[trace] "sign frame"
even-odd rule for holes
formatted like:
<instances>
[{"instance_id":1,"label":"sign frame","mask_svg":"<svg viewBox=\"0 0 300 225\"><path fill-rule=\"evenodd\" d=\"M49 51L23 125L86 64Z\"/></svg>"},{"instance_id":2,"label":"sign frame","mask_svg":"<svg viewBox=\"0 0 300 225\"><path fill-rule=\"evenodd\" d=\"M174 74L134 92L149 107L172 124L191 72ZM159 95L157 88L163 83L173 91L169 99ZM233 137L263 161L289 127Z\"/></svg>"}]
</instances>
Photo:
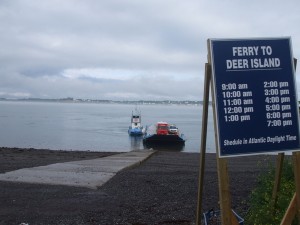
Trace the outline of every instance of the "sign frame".
<instances>
[{"instance_id":1,"label":"sign frame","mask_svg":"<svg viewBox=\"0 0 300 225\"><path fill-rule=\"evenodd\" d=\"M208 44L209 60L211 64L212 74L212 86L216 136L216 146L219 157L229 157L253 155L272 153L289 152L298 151L300 147L299 118L298 111L299 107L298 103L296 82L291 39L290 37L282 37L280 38L246 38L224 39L209 39ZM255 103L258 97L267 101L267 99L280 99L280 95L272 92L278 92L285 91L278 88L266 88L261 85L260 88L263 92L257 95L258 91L254 88L253 83L257 81L261 83L266 76L268 76L264 84L274 85L289 83L286 91L290 91L288 96L290 110L288 114L274 108L283 107L282 101L277 104L264 103L260 100ZM247 118L250 120L251 116L257 121L266 121L272 126L268 127L264 126L264 130L259 130L260 135L256 137L249 135L249 130L245 138L238 135L242 134L241 126L245 126L241 122L225 121L228 117L229 119L233 116L239 120ZM289 128L293 128L286 134L293 134L297 139L288 142L287 137L283 135L282 126L276 127L271 124L276 122L281 123L287 121L291 124ZM271 68L261 67L268 65L260 62L255 64L255 60L261 59L264 50L264 59L275 59L274 63ZM274 116L278 116L287 115L292 118L290 120L266 119L266 117ZM241 96L236 96L235 93L250 93L257 96L256 97L245 99ZM232 99L242 103L236 107L226 107L225 102L232 103ZM242 101L251 100L249 108L250 112L246 115L244 112L246 108ZM235 128L237 132L231 138L229 133L227 127ZM286 82L277 81L276 77L283 76L288 79ZM248 91L242 92L235 87L238 85L244 86ZM220 94L220 86L221 82L224 87L223 98ZM275 74L274 80L270 81L270 73ZM238 110L237 113L229 114L231 109ZM271 49L271 54L265 50L267 46ZM271 111L264 111L264 107L269 107ZM264 96L264 91L270 94ZM276 69L276 65L283 66ZM249 143L251 140L258 143ZM249 68L252 66L257 66L257 68ZM235 82L236 77L240 80ZM225 78L224 74L229 77ZM224 49L227 51L219 51ZM252 89L248 87L252 85ZM227 134L223 134L226 130ZM232 153L230 149L234 149Z\"/></svg>"}]
</instances>

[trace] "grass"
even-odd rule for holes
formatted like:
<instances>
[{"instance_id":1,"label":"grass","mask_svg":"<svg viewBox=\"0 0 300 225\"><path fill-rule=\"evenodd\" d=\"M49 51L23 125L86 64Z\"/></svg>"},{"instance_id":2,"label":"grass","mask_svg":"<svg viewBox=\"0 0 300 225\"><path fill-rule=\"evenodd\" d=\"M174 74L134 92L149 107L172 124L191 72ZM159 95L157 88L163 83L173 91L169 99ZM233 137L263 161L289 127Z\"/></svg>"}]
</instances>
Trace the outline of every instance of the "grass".
<instances>
[{"instance_id":1,"label":"grass","mask_svg":"<svg viewBox=\"0 0 300 225\"><path fill-rule=\"evenodd\" d=\"M274 211L272 208L272 195L275 177L275 167L270 165L269 170L258 178L258 186L252 192L250 198L250 207L245 219L246 224L261 225L275 225L280 223L284 215L293 195L295 192L295 183L293 169L293 165L291 159L285 159L283 165L280 187L277 203ZM297 220L292 223L297 225Z\"/></svg>"}]
</instances>

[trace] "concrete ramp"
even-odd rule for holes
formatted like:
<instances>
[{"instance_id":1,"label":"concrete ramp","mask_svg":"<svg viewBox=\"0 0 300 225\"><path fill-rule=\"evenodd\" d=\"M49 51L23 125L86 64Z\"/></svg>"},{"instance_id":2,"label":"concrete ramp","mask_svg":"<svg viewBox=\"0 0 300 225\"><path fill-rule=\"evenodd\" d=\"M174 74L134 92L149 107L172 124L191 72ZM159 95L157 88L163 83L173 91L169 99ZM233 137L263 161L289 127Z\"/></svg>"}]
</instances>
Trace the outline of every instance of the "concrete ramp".
<instances>
[{"instance_id":1,"label":"concrete ramp","mask_svg":"<svg viewBox=\"0 0 300 225\"><path fill-rule=\"evenodd\" d=\"M155 151L140 150L142 151L134 151L91 160L74 161L63 163L58 163L49 165L30 168L26 168L0 174L0 181L20 182L57 185L62 185L84 187L95 189L102 185L114 176L118 172L126 168L137 165L152 155Z\"/></svg>"}]
</instances>

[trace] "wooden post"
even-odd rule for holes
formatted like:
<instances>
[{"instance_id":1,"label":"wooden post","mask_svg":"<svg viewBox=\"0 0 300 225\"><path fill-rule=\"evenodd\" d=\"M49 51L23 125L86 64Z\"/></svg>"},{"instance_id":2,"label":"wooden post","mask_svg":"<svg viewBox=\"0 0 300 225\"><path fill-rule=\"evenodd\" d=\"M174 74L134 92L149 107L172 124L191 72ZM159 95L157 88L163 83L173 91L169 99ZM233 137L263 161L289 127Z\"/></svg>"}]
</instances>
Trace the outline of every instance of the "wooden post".
<instances>
[{"instance_id":1,"label":"wooden post","mask_svg":"<svg viewBox=\"0 0 300 225\"><path fill-rule=\"evenodd\" d=\"M273 211L274 214L275 212L278 196L278 194L280 186L281 177L283 165L284 157L284 153L279 153L277 158L276 169L275 175L275 179L272 196L271 208ZM295 58L293 59L294 63L294 68L296 72L297 63L297 59Z\"/></svg>"},{"instance_id":2,"label":"wooden post","mask_svg":"<svg viewBox=\"0 0 300 225\"><path fill-rule=\"evenodd\" d=\"M231 207L231 198L229 184L229 180L227 163L227 159L223 158L219 158L219 145L216 130L217 132L217 122L215 100L214 88L213 79L211 83L212 97L212 104L213 108L214 124L215 136L217 164L218 175L219 191L220 204L222 225L238 225L238 221L237 219L233 213ZM208 51L210 55L210 48L209 39L207 43L208 47ZM211 60L211 56L209 55L208 59L209 63L211 63L210 58Z\"/></svg>"},{"instance_id":3,"label":"wooden post","mask_svg":"<svg viewBox=\"0 0 300 225\"><path fill-rule=\"evenodd\" d=\"M229 186L229 180L227 164L227 159L217 157L218 172L219 188L220 206L222 218L222 225L231 225L231 200Z\"/></svg>"},{"instance_id":4,"label":"wooden post","mask_svg":"<svg viewBox=\"0 0 300 225\"><path fill-rule=\"evenodd\" d=\"M296 193L295 193L292 199L284 216L280 224L281 225L291 225L292 222L295 217L296 213Z\"/></svg>"},{"instance_id":5,"label":"wooden post","mask_svg":"<svg viewBox=\"0 0 300 225\"><path fill-rule=\"evenodd\" d=\"M297 207L296 214L298 218L299 224L300 222L300 152L294 152L293 154L293 158L294 172L295 180L296 198L296 205Z\"/></svg>"},{"instance_id":6,"label":"wooden post","mask_svg":"<svg viewBox=\"0 0 300 225\"><path fill-rule=\"evenodd\" d=\"M280 225L291 225L292 222L296 215L298 218L298 225L300 222L300 152L294 152L293 155L294 174L295 178L295 185L296 191L293 197L285 214L282 220Z\"/></svg>"},{"instance_id":7,"label":"wooden post","mask_svg":"<svg viewBox=\"0 0 300 225\"><path fill-rule=\"evenodd\" d=\"M208 114L209 96L209 90L211 79L211 68L210 66L207 62L205 65L205 75L204 90L203 103L202 124L201 140L200 153L200 160L199 177L198 182L199 180L198 187L198 197L197 210L196 221L196 225L200 225L201 224L202 212L202 205L203 185L204 176L205 162L206 147L207 133Z\"/></svg>"},{"instance_id":8,"label":"wooden post","mask_svg":"<svg viewBox=\"0 0 300 225\"><path fill-rule=\"evenodd\" d=\"M293 157L294 173L295 179L296 197L296 201L297 209L296 213L298 218L298 222L300 225L300 152L293 152ZM297 60L298 59L294 58L294 66L296 72L297 63Z\"/></svg>"},{"instance_id":9,"label":"wooden post","mask_svg":"<svg viewBox=\"0 0 300 225\"><path fill-rule=\"evenodd\" d=\"M278 196L278 194L280 186L281 177L283 165L284 157L284 153L279 153L277 157L276 168L275 176L275 180L273 189L271 206L273 211L273 215L275 212Z\"/></svg>"}]
</instances>

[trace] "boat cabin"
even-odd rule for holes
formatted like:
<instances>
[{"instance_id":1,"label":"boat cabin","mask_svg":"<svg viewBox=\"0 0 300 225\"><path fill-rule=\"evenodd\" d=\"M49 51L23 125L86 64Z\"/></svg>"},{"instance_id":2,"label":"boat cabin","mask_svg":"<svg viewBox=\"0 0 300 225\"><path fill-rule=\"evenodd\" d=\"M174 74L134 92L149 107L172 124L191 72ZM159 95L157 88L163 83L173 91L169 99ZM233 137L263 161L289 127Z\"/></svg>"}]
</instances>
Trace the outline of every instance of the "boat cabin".
<instances>
[{"instance_id":1,"label":"boat cabin","mask_svg":"<svg viewBox=\"0 0 300 225\"><path fill-rule=\"evenodd\" d=\"M134 128L140 128L141 126L141 120L140 115L136 114L132 114L131 123L131 127Z\"/></svg>"}]
</instances>

